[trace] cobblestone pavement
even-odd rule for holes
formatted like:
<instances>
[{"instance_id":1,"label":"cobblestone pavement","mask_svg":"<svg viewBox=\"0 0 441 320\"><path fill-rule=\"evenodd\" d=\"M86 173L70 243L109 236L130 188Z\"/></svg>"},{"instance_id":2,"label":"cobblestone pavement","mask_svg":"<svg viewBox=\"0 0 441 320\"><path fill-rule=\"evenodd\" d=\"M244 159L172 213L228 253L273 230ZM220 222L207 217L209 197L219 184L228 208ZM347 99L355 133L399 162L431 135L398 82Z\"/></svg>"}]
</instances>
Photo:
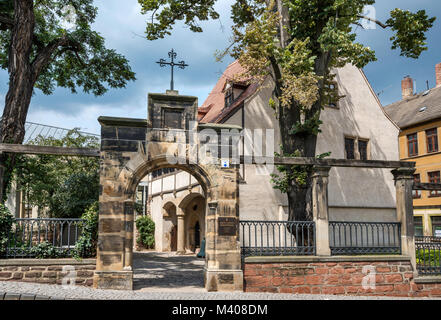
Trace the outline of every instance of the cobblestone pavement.
<instances>
[{"instance_id":1,"label":"cobblestone pavement","mask_svg":"<svg viewBox=\"0 0 441 320\"><path fill-rule=\"evenodd\" d=\"M203 271L205 260L198 258L193 255L178 256L173 253L139 252L134 254L134 259L133 263L134 271L134 290L154 292L166 292L171 291L178 292L205 292L204 287Z\"/></svg>"},{"instance_id":2,"label":"cobblestone pavement","mask_svg":"<svg viewBox=\"0 0 441 320\"><path fill-rule=\"evenodd\" d=\"M362 297L315 295L276 294L260 293L207 293L203 287L203 273L204 259L198 259L193 256L176 256L172 254L148 252L144 253L134 253L134 291L98 290L87 287L73 287L67 286L14 282L0 282L0 300L23 300L58 299L75 300L79 299L94 300L338 300L342 299L349 300L374 300L393 299L386 297ZM392 298L396 300L405 298Z\"/></svg>"},{"instance_id":3,"label":"cobblestone pavement","mask_svg":"<svg viewBox=\"0 0 441 320\"><path fill-rule=\"evenodd\" d=\"M24 300L28 301L39 300L54 300L54 298L34 294L18 293L14 293L0 292L0 301L5 300L9 301L16 300Z\"/></svg>"},{"instance_id":4,"label":"cobblestone pavement","mask_svg":"<svg viewBox=\"0 0 441 320\"><path fill-rule=\"evenodd\" d=\"M67 289L57 285L35 284L30 283L4 282L0 281L0 296L4 292L13 293L16 295L20 294L49 297L52 300L57 299L64 300L238 300L253 300L257 301L274 300L387 300L391 299L396 300L407 300L403 298L371 297L332 296L324 295L307 295L256 293L218 293L196 292L151 292L142 290L134 291L98 290L85 287L76 287Z\"/></svg>"}]
</instances>

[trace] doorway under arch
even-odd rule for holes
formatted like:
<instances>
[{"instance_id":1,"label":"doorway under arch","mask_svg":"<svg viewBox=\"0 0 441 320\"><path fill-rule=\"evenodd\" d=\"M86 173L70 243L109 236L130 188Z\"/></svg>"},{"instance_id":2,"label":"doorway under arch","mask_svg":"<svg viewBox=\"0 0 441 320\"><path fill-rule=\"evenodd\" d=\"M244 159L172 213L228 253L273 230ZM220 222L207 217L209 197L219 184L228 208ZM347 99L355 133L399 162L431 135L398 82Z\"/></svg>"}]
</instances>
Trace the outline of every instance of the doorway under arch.
<instances>
[{"instance_id":1,"label":"doorway under arch","mask_svg":"<svg viewBox=\"0 0 441 320\"><path fill-rule=\"evenodd\" d=\"M147 186L147 203L143 212L152 218L155 224L155 246L154 251L136 250L133 254L134 289L143 291L146 287L157 288L165 288L167 285L176 290L184 288L191 288L195 289L202 288L204 283L203 271L206 261L196 256L200 247L201 237L205 237L205 221L207 206L204 191L198 180L186 171L176 170L171 171L167 168L162 168L147 174L140 183ZM178 274L182 277L179 281L175 280ZM198 235L196 240L195 231L196 223ZM143 246L136 246L137 249ZM170 282L164 278L170 279Z\"/></svg>"}]
</instances>

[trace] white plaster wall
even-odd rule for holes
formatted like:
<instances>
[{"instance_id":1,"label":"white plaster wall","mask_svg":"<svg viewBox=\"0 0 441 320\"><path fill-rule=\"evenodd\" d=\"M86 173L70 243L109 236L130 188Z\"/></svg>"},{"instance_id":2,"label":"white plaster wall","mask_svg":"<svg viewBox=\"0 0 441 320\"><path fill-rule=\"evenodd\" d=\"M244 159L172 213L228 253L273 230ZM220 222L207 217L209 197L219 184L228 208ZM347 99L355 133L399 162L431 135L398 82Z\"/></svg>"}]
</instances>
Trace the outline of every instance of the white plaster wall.
<instances>
[{"instance_id":1,"label":"white plaster wall","mask_svg":"<svg viewBox=\"0 0 441 320\"><path fill-rule=\"evenodd\" d=\"M240 109L235 112L225 123L227 123L230 125L242 126L242 114L243 112L241 107Z\"/></svg>"},{"instance_id":2,"label":"white plaster wall","mask_svg":"<svg viewBox=\"0 0 441 320\"><path fill-rule=\"evenodd\" d=\"M287 205L287 200L285 195L274 189L269 176L274 171L267 171L265 166L245 165L245 169L242 165L241 172L242 178L246 181L239 186L239 211L241 220L275 220L286 219L283 207ZM279 152L279 146L280 136L278 122L274 114L274 110L269 107L268 103L272 95L273 87L270 81L267 81L261 89L245 101L245 106L244 127L251 130L254 134L255 129L264 130L262 155L266 155L267 151L265 141L266 137L265 133L265 129L273 130L275 139L274 149L268 150L268 155L272 156L274 151ZM238 116L242 117L239 111L237 114L226 121L227 124L242 125L242 122L238 123Z\"/></svg>"},{"instance_id":3,"label":"white plaster wall","mask_svg":"<svg viewBox=\"0 0 441 320\"><path fill-rule=\"evenodd\" d=\"M359 69L350 65L343 68L336 71L339 88L339 94L346 96L339 101L338 108L325 108L321 116L323 123L317 144L317 154L331 152L331 158L345 159L344 136L355 136L370 140L370 155L372 160L399 161L398 136L399 130L385 115L368 85L365 78ZM352 220L359 219L370 221L393 220L395 215L396 200L393 176L390 169L373 169L333 168L330 173L329 186L329 206L334 208L330 212L330 219L346 220L347 216L352 216ZM340 207L350 207L353 209L344 209Z\"/></svg>"},{"instance_id":4,"label":"white plaster wall","mask_svg":"<svg viewBox=\"0 0 441 320\"><path fill-rule=\"evenodd\" d=\"M337 79L341 95L347 95L339 103L339 109L325 108L320 119L325 123L321 126L322 133L318 136L317 155L327 152L332 152L331 158L344 159L344 135L356 136L370 140L371 160L399 160L397 135L399 129L386 117L363 75L359 69L349 65L337 71ZM330 218L335 220L382 221L395 221L395 189L392 175L389 169L371 169L333 168L330 173L329 197L330 213ZM245 183L240 185L240 216L241 220L252 219L278 220L286 217L287 205L286 196L274 190L268 174L264 175L254 166L246 165L244 175ZM277 121L273 110L267 105L271 96L272 86L268 85L245 102L245 129L275 129L275 151L279 151L280 138ZM237 119L232 117L225 123L232 124Z\"/></svg>"},{"instance_id":5,"label":"white plaster wall","mask_svg":"<svg viewBox=\"0 0 441 320\"><path fill-rule=\"evenodd\" d=\"M191 175L188 173L183 171L176 175L176 187L177 189L181 188L186 187L189 185L189 181L191 184Z\"/></svg>"}]
</instances>

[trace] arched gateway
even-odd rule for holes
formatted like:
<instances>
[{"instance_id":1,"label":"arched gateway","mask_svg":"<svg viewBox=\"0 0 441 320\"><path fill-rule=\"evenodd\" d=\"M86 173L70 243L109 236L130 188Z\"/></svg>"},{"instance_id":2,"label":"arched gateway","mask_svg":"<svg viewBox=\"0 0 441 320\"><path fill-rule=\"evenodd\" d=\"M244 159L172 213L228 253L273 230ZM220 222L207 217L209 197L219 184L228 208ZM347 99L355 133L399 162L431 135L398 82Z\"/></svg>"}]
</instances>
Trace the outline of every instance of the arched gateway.
<instances>
[{"instance_id":1,"label":"arched gateway","mask_svg":"<svg viewBox=\"0 0 441 320\"><path fill-rule=\"evenodd\" d=\"M205 268L205 286L208 291L227 291L243 289L239 236L238 187L239 174L237 165L221 166L221 162L213 148L220 148L217 142L211 141L205 133L203 142L199 141L197 133L203 129L208 130L210 137L229 127L212 125L201 128L196 122L198 101L196 97L182 96L173 91L166 94L149 94L149 120L102 117L98 119L102 127L101 144L99 234L97 261L97 267L94 277L94 287L109 289L132 289L133 275L132 262L134 219L134 206L136 187L146 174L165 167L173 167L186 171L195 177L203 188L206 199L205 220L206 255Z\"/></svg>"}]
</instances>

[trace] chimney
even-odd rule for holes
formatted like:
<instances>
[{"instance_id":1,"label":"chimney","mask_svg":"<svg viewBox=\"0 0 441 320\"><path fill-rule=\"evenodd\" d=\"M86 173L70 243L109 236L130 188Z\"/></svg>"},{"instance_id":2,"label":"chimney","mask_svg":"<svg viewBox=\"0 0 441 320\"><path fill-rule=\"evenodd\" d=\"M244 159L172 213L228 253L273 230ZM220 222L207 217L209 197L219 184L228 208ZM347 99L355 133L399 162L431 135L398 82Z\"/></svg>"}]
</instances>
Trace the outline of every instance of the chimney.
<instances>
[{"instance_id":1,"label":"chimney","mask_svg":"<svg viewBox=\"0 0 441 320\"><path fill-rule=\"evenodd\" d=\"M414 94L414 88L413 79L409 77L411 76L406 76L402 81L402 98L405 99L413 96Z\"/></svg>"},{"instance_id":2,"label":"chimney","mask_svg":"<svg viewBox=\"0 0 441 320\"><path fill-rule=\"evenodd\" d=\"M441 87L441 63L440 63L438 64L437 64L435 68L436 68L436 87Z\"/></svg>"}]
</instances>

